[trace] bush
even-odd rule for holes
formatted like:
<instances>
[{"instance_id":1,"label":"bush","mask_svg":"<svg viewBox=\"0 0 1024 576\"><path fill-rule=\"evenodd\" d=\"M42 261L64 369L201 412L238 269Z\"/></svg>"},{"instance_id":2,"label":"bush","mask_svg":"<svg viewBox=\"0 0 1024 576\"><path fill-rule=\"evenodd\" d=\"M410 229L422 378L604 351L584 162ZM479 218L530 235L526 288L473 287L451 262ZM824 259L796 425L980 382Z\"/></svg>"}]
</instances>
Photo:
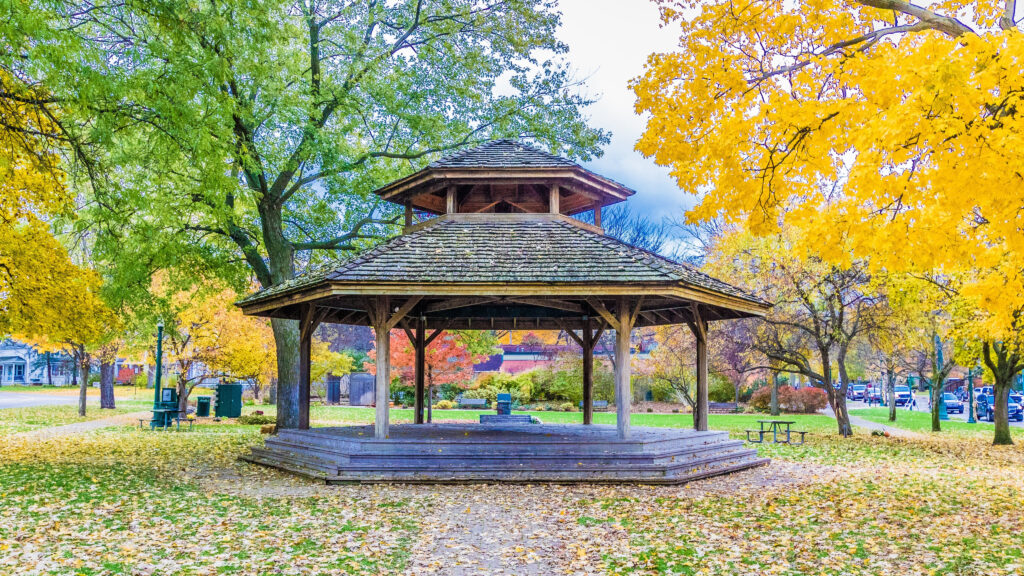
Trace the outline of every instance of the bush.
<instances>
[{"instance_id":1,"label":"bush","mask_svg":"<svg viewBox=\"0 0 1024 576\"><path fill-rule=\"evenodd\" d=\"M434 404L434 409L453 409L456 405L454 401L448 400L440 400Z\"/></svg>"},{"instance_id":2,"label":"bush","mask_svg":"<svg viewBox=\"0 0 1024 576\"><path fill-rule=\"evenodd\" d=\"M708 393L709 401L716 402L733 402L735 399L735 390L733 384L726 378L717 374L711 374Z\"/></svg>"},{"instance_id":3,"label":"bush","mask_svg":"<svg viewBox=\"0 0 1024 576\"><path fill-rule=\"evenodd\" d=\"M260 414L249 414L240 416L237 420L238 423L244 425L258 425L262 426L276 423L276 419L271 416Z\"/></svg>"},{"instance_id":4,"label":"bush","mask_svg":"<svg viewBox=\"0 0 1024 576\"><path fill-rule=\"evenodd\" d=\"M567 402L562 404L559 407L561 411L566 412L571 412L575 411L576 407L571 403Z\"/></svg>"},{"instance_id":5,"label":"bush","mask_svg":"<svg viewBox=\"0 0 1024 576\"><path fill-rule=\"evenodd\" d=\"M794 389L789 386L780 386L778 393L779 409L787 413L804 413L808 414L815 413L827 406L827 396L823 390L812 387L807 387L799 389ZM767 413L770 409L771 387L766 386L755 391L751 398L750 406L759 411Z\"/></svg>"}]
</instances>

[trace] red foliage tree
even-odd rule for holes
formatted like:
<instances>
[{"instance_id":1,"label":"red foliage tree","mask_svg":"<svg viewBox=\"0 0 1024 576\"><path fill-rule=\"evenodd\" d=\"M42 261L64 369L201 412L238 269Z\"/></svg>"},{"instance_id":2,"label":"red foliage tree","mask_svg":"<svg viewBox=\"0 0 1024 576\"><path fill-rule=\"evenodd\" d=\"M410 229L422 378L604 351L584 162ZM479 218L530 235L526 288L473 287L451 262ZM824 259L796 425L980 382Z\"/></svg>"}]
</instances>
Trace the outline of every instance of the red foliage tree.
<instances>
[{"instance_id":1,"label":"red foliage tree","mask_svg":"<svg viewBox=\"0 0 1024 576\"><path fill-rule=\"evenodd\" d=\"M425 383L429 397L428 408L432 405L434 387L446 384L456 384L464 388L473 380L473 365L484 360L484 356L472 354L466 347L458 333L447 332L437 337L425 350ZM404 331L394 330L390 333L391 351L391 365L393 373L397 375L403 384L409 386L415 386L415 350ZM365 370L375 375L376 349L367 353L371 361L365 362Z\"/></svg>"}]
</instances>

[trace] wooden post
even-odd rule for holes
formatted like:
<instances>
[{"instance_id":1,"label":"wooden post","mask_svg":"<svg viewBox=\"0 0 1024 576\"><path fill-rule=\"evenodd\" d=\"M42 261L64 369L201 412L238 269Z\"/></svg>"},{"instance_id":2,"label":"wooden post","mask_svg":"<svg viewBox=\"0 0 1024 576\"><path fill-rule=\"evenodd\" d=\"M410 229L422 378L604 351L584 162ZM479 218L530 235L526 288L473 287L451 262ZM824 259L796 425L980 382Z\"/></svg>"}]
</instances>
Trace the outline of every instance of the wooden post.
<instances>
[{"instance_id":1,"label":"wooden post","mask_svg":"<svg viewBox=\"0 0 1024 576\"><path fill-rule=\"evenodd\" d=\"M453 185L448 187L446 197L446 214L453 214L458 212L457 206L457 202L456 187Z\"/></svg>"},{"instance_id":2,"label":"wooden post","mask_svg":"<svg viewBox=\"0 0 1024 576\"><path fill-rule=\"evenodd\" d=\"M602 206L596 205L594 209L594 220L595 226L599 228L603 228L602 223Z\"/></svg>"},{"instance_id":3,"label":"wooden post","mask_svg":"<svg viewBox=\"0 0 1024 576\"><path fill-rule=\"evenodd\" d=\"M589 316L584 319L582 334L583 362L583 425L592 425L593 409L593 367L594 335L591 329L591 322Z\"/></svg>"},{"instance_id":4,"label":"wooden post","mask_svg":"<svg viewBox=\"0 0 1024 576\"><path fill-rule=\"evenodd\" d=\"M620 296L618 300L616 335L616 353L615 392L617 411L617 422L618 438L628 440L630 432L631 394L631 362L630 339L632 324L626 296Z\"/></svg>"},{"instance_id":5,"label":"wooden post","mask_svg":"<svg viewBox=\"0 0 1024 576\"><path fill-rule=\"evenodd\" d=\"M408 200L405 204L404 221L404 226L408 227L412 225L413 213L412 203Z\"/></svg>"},{"instance_id":6,"label":"wooden post","mask_svg":"<svg viewBox=\"0 0 1024 576\"><path fill-rule=\"evenodd\" d=\"M311 303L303 304L300 315L299 364L298 400L297 404L298 414L298 428L302 430L309 430L310 414L311 363L311 350L312 336L315 329L315 324L314 320L315 308Z\"/></svg>"},{"instance_id":7,"label":"wooden post","mask_svg":"<svg viewBox=\"0 0 1024 576\"><path fill-rule=\"evenodd\" d=\"M559 187L556 183L550 186L549 193L549 212L553 214L560 214L560 194Z\"/></svg>"},{"instance_id":8,"label":"wooden post","mask_svg":"<svg viewBox=\"0 0 1024 576\"><path fill-rule=\"evenodd\" d=\"M692 308L693 314L693 320L690 324L696 343L696 388L694 412L694 429L698 431L708 431L708 367L707 344L707 324L700 314L700 310L695 304Z\"/></svg>"},{"instance_id":9,"label":"wooden post","mask_svg":"<svg viewBox=\"0 0 1024 576\"><path fill-rule=\"evenodd\" d=\"M426 347L425 338L425 319L421 317L416 320L414 347L415 351L415 365L414 369L415 389L414 412L414 424L424 424L425 369L425 351Z\"/></svg>"},{"instance_id":10,"label":"wooden post","mask_svg":"<svg viewBox=\"0 0 1024 576\"><path fill-rule=\"evenodd\" d=\"M376 367L375 390L375 425L374 434L376 439L387 439L389 431L390 373L390 342L388 325L389 311L389 298L385 296L377 296L374 306L374 327L376 339Z\"/></svg>"}]
</instances>

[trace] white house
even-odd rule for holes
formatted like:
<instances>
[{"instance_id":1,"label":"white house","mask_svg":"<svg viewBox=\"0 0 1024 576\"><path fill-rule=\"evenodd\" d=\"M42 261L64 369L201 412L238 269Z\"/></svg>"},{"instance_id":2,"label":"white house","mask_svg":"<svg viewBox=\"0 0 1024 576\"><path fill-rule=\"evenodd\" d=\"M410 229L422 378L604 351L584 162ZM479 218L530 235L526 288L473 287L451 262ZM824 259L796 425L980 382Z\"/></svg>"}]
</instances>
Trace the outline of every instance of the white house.
<instances>
[{"instance_id":1,"label":"white house","mask_svg":"<svg viewBox=\"0 0 1024 576\"><path fill-rule=\"evenodd\" d=\"M0 385L45 384L49 381L56 385L71 385L73 365L64 354L52 354L49 366L49 379L47 374L48 370L45 354L40 353L31 346L11 339L0 340Z\"/></svg>"}]
</instances>

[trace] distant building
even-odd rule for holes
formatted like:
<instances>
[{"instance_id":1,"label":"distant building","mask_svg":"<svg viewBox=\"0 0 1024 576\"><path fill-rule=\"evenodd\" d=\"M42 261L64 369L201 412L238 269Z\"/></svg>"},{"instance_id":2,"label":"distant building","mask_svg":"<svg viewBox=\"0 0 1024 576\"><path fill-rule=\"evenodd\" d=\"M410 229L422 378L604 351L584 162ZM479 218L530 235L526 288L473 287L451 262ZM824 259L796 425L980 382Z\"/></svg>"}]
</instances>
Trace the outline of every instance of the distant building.
<instances>
[{"instance_id":1,"label":"distant building","mask_svg":"<svg viewBox=\"0 0 1024 576\"><path fill-rule=\"evenodd\" d=\"M505 344L498 347L502 353L492 355L482 362L474 365L474 373L497 372L509 374L517 374L539 368L545 368L551 366L558 357L565 353L581 354L579 346L556 344ZM642 361L649 359L651 343L641 341L634 344L632 348L633 358ZM614 351L612 347L601 341L595 348L594 354L597 359L613 357Z\"/></svg>"},{"instance_id":2,"label":"distant building","mask_svg":"<svg viewBox=\"0 0 1024 576\"><path fill-rule=\"evenodd\" d=\"M46 353L41 353L31 346L11 339L0 340L0 386L9 385L44 384L51 382L55 385L69 385L73 379L73 370L74 364L66 355L58 353L51 353L48 363Z\"/></svg>"}]
</instances>

